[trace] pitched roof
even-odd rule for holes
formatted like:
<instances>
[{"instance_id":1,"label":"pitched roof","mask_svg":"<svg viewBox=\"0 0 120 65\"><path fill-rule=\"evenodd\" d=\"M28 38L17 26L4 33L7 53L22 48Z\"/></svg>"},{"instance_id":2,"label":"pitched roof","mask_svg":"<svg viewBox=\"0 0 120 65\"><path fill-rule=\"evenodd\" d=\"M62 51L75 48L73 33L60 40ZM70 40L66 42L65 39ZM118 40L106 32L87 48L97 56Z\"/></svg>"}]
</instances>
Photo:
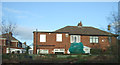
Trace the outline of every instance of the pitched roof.
<instances>
[{"instance_id":1,"label":"pitched roof","mask_svg":"<svg viewBox=\"0 0 120 65\"><path fill-rule=\"evenodd\" d=\"M54 32L69 32L69 34L74 34L87 35L106 35L104 36L109 35L111 34L114 35L114 34L101 30L93 27L89 27L81 26L67 26L65 27L57 30Z\"/></svg>"},{"instance_id":2,"label":"pitched roof","mask_svg":"<svg viewBox=\"0 0 120 65\"><path fill-rule=\"evenodd\" d=\"M12 40L18 40L16 38L12 36L8 33L0 35L0 38L7 38L9 35L9 39Z\"/></svg>"}]
</instances>

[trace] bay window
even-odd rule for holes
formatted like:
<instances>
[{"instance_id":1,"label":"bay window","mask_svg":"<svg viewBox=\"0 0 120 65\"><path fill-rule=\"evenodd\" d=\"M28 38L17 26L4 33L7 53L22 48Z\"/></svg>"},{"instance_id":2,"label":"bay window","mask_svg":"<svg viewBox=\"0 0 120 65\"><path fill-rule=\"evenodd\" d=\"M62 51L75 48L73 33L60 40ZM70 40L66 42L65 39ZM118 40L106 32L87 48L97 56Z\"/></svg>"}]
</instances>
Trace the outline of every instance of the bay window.
<instances>
[{"instance_id":1,"label":"bay window","mask_svg":"<svg viewBox=\"0 0 120 65\"><path fill-rule=\"evenodd\" d=\"M74 42L75 42L79 43L80 41L80 35L71 35L70 39L72 44Z\"/></svg>"}]
</instances>

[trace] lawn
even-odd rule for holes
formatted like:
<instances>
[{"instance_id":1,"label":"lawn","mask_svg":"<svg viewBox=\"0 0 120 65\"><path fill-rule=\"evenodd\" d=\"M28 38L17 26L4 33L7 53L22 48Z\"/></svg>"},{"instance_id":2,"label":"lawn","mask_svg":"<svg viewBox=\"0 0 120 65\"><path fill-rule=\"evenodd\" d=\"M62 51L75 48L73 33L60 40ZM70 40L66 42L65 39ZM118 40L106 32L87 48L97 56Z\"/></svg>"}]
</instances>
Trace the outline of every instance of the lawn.
<instances>
[{"instance_id":1,"label":"lawn","mask_svg":"<svg viewBox=\"0 0 120 65\"><path fill-rule=\"evenodd\" d=\"M118 62L114 56L112 55L104 55L106 54L102 55L84 55L80 54L76 55L56 55L52 54L40 55L33 55L19 54L15 54L11 55L13 54L5 55L4 53L3 58L3 63L117 63Z\"/></svg>"}]
</instances>

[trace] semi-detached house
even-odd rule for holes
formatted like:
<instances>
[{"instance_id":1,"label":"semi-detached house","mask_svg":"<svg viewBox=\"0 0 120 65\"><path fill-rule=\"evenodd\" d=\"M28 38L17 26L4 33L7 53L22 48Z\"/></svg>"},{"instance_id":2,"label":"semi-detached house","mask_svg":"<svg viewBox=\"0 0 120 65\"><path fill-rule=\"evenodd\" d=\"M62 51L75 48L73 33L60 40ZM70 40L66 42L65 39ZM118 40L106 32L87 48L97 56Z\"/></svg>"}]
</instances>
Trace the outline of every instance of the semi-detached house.
<instances>
[{"instance_id":1,"label":"semi-detached house","mask_svg":"<svg viewBox=\"0 0 120 65\"><path fill-rule=\"evenodd\" d=\"M11 32L8 33L0 35L0 44L2 48L1 47L2 50L0 51L4 54L5 53L14 53L12 52L17 53L19 52L20 53L25 53L25 51L26 43L23 43L18 40L13 36Z\"/></svg>"},{"instance_id":2,"label":"semi-detached house","mask_svg":"<svg viewBox=\"0 0 120 65\"><path fill-rule=\"evenodd\" d=\"M67 54L71 53L69 51L69 49L71 45L71 43L76 42L82 42L84 46L84 50L86 53L90 53L90 49L93 48L100 48L104 50L105 50L110 47L110 43L115 44L117 39L116 40L117 35L101 30L93 27L83 26L82 25L81 21L77 26L67 26L65 27L52 32L39 31L35 31L33 32L34 40L34 48L33 53L36 54L40 54L38 53L45 54L51 54L60 53ZM113 35L112 36L112 37L109 36Z\"/></svg>"}]
</instances>

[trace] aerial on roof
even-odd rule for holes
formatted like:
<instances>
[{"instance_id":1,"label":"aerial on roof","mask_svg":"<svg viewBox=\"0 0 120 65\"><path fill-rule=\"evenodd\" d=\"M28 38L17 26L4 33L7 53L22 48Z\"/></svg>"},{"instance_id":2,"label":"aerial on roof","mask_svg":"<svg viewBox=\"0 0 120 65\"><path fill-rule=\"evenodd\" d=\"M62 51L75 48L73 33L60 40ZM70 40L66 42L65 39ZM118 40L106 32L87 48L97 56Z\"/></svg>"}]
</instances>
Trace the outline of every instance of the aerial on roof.
<instances>
[{"instance_id":1,"label":"aerial on roof","mask_svg":"<svg viewBox=\"0 0 120 65\"><path fill-rule=\"evenodd\" d=\"M114 34L101 30L93 27L89 27L81 26L67 26L65 27L57 30L54 32L69 32L69 34L74 34L87 35L106 35L104 36L109 35L111 34L114 35Z\"/></svg>"}]
</instances>

